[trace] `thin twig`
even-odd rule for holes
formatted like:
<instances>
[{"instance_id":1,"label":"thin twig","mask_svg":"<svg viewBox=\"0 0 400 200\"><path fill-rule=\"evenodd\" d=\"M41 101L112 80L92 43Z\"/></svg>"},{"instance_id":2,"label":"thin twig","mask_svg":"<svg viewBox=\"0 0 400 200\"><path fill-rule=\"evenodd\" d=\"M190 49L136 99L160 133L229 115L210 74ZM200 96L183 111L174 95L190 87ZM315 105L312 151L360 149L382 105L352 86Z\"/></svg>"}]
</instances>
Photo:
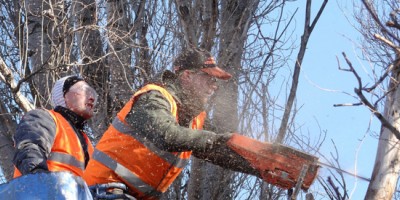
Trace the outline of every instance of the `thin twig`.
<instances>
[{"instance_id":1,"label":"thin twig","mask_svg":"<svg viewBox=\"0 0 400 200\"><path fill-rule=\"evenodd\" d=\"M349 106L359 106L364 104L362 103L343 103L339 104L335 104L332 106L336 107Z\"/></svg>"}]
</instances>

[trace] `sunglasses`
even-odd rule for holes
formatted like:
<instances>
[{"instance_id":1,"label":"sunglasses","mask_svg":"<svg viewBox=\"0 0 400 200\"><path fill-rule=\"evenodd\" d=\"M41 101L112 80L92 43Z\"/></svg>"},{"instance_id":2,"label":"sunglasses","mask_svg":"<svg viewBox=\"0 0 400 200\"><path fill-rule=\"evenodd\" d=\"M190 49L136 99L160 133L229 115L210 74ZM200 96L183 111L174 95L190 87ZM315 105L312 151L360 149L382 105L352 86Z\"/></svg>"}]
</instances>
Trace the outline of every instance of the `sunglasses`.
<instances>
[{"instance_id":1,"label":"sunglasses","mask_svg":"<svg viewBox=\"0 0 400 200\"><path fill-rule=\"evenodd\" d=\"M217 78L203 71L199 70L189 70L193 73L200 76L205 77L207 78L207 82L211 83L215 83L217 82Z\"/></svg>"},{"instance_id":2,"label":"sunglasses","mask_svg":"<svg viewBox=\"0 0 400 200\"><path fill-rule=\"evenodd\" d=\"M82 85L84 86L76 87L71 87L69 91L78 94L94 97L97 101L98 94L93 88L87 85Z\"/></svg>"}]
</instances>

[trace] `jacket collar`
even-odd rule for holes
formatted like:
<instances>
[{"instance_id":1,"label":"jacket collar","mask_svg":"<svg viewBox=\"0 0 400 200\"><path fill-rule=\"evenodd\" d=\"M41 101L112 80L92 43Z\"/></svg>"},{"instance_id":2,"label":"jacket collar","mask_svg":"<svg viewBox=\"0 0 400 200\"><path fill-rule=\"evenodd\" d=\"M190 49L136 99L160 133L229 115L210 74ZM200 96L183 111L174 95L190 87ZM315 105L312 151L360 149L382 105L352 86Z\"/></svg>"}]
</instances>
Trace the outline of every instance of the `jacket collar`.
<instances>
[{"instance_id":1,"label":"jacket collar","mask_svg":"<svg viewBox=\"0 0 400 200\"><path fill-rule=\"evenodd\" d=\"M86 123L86 120L82 117L67 108L60 106L56 106L54 109L55 112L59 113L73 125L80 130L83 130Z\"/></svg>"}]
</instances>

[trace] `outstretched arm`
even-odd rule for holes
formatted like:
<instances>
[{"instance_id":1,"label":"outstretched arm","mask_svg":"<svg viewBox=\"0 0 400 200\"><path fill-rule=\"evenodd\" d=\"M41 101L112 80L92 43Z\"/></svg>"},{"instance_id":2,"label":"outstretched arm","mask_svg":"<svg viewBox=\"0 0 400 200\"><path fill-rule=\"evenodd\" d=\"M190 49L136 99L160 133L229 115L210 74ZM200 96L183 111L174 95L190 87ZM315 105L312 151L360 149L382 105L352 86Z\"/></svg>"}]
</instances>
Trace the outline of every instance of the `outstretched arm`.
<instances>
[{"instance_id":1,"label":"outstretched arm","mask_svg":"<svg viewBox=\"0 0 400 200\"><path fill-rule=\"evenodd\" d=\"M226 143L230 138L232 134L216 134L215 132L204 130L195 130L181 126L177 123L175 117L171 114L169 102L157 91L152 91L141 95L132 107L131 111L126 118L127 123L132 127L134 132L139 133L154 144L161 150L173 152L186 151L193 151L193 155L197 157L211 162L217 165L233 170L259 176L260 178L259 172L250 166L250 163L228 147Z\"/></svg>"}]
</instances>

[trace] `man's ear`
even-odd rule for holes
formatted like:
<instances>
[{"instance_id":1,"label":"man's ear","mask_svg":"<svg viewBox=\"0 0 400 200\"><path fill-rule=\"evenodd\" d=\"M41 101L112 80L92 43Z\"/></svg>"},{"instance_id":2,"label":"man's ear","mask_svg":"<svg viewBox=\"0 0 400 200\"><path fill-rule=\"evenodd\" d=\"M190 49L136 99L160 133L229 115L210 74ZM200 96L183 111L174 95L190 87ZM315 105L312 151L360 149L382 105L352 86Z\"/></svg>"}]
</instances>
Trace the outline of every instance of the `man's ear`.
<instances>
[{"instance_id":1,"label":"man's ear","mask_svg":"<svg viewBox=\"0 0 400 200\"><path fill-rule=\"evenodd\" d=\"M187 70L184 70L181 75L181 80L184 81L190 81L192 77L192 75L191 71Z\"/></svg>"},{"instance_id":2,"label":"man's ear","mask_svg":"<svg viewBox=\"0 0 400 200\"><path fill-rule=\"evenodd\" d=\"M70 109L70 100L71 96L70 98L71 93L68 91L65 95L64 97L65 105L66 108Z\"/></svg>"}]
</instances>

